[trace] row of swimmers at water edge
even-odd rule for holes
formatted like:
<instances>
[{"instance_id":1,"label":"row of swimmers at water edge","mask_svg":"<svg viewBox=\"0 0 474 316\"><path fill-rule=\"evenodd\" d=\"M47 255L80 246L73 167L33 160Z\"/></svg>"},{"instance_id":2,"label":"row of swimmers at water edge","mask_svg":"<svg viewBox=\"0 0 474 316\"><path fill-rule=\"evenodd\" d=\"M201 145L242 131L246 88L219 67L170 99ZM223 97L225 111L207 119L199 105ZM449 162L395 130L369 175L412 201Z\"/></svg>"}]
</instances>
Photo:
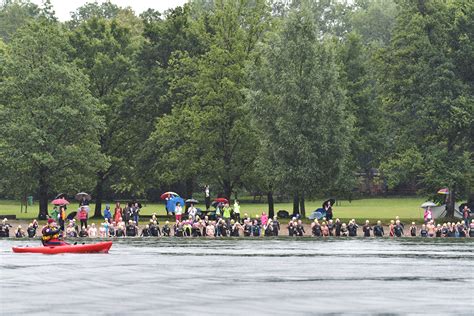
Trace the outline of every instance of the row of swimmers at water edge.
<instances>
[{"instance_id":1,"label":"row of swimmers at water edge","mask_svg":"<svg viewBox=\"0 0 474 316\"><path fill-rule=\"evenodd\" d=\"M415 237L474 237L474 218L467 227L466 223L461 221L454 223L449 222L441 224L436 224L434 220L430 221L418 228L414 221L408 228L403 224L397 215L396 220L391 220L386 233L380 220L376 225L371 225L369 220L366 220L364 225L361 228L355 221L355 219L350 220L349 223L342 223L339 219L326 221L324 219L321 223L316 219L311 224L311 230L312 236L319 237L327 237L331 236L342 237L357 237L359 228L362 230L362 236L367 237L382 237L386 236L393 237L404 237L408 236ZM291 220L288 226L289 236L299 236L297 229L297 223L295 219Z\"/></svg>"},{"instance_id":2,"label":"row of swimmers at water edge","mask_svg":"<svg viewBox=\"0 0 474 316\"><path fill-rule=\"evenodd\" d=\"M281 235L281 226L279 221L276 217L263 221L260 217L253 219L246 214L241 222L232 220L219 219L210 221L207 216L200 220L197 216L194 221L190 216L187 220L178 221L171 224L168 220L161 228L154 214L149 223L140 229L135 221L130 220L126 223L122 221L118 223L105 221L98 226L93 223L89 226L78 226L75 220L70 220L65 230L61 230L58 224L51 217L41 231L44 245L59 243L63 236L72 238L79 237L104 238L111 237L154 237L165 236L188 237L241 237L277 236ZM289 236L306 236L310 234L315 237L355 237L359 236L370 237L382 237L386 236L393 237L415 236L426 237L474 237L474 219L467 227L463 222L436 224L433 220L419 227L413 222L409 226L405 226L398 218L391 221L388 227L384 227L380 221L373 225L367 220L364 225L359 226L354 219L345 224L338 219L326 221L312 221L309 232L300 219L292 218L286 226ZM20 238L27 237L34 238L37 234L38 223L35 219L24 232L20 224L16 229L14 237ZM10 237L10 229L12 227L5 218L0 225L0 237Z\"/></svg>"}]
</instances>

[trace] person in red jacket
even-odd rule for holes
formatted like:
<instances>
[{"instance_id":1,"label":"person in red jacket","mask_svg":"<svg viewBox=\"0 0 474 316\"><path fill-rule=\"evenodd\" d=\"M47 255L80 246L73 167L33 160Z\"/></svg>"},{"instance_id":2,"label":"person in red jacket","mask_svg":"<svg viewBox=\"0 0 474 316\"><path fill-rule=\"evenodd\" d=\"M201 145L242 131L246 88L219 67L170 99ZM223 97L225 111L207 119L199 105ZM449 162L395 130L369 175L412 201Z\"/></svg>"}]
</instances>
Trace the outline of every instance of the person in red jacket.
<instances>
[{"instance_id":1,"label":"person in red jacket","mask_svg":"<svg viewBox=\"0 0 474 316\"><path fill-rule=\"evenodd\" d=\"M54 220L55 219L49 218L48 221L47 225L44 226L42 230L42 242L44 246L59 246L66 245L66 243L62 240L61 231Z\"/></svg>"}]
</instances>

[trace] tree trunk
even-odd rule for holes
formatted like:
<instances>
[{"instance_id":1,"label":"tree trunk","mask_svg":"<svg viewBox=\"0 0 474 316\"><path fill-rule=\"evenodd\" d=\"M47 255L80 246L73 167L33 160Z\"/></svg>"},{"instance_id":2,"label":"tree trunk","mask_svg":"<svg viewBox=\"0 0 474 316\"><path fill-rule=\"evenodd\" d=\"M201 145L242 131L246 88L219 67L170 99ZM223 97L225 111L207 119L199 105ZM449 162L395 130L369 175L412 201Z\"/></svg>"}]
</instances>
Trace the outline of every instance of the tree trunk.
<instances>
[{"instance_id":1,"label":"tree trunk","mask_svg":"<svg viewBox=\"0 0 474 316\"><path fill-rule=\"evenodd\" d=\"M103 196L104 178L103 172L99 172L96 186L95 190L95 194L94 199L95 197L95 203L94 218L102 218L102 212L101 214Z\"/></svg>"},{"instance_id":2,"label":"tree trunk","mask_svg":"<svg viewBox=\"0 0 474 316\"><path fill-rule=\"evenodd\" d=\"M193 192L193 187L194 183L193 178L190 178L186 179L186 198L192 198Z\"/></svg>"},{"instance_id":3,"label":"tree trunk","mask_svg":"<svg viewBox=\"0 0 474 316\"><path fill-rule=\"evenodd\" d=\"M304 193L302 193L300 199L300 213L302 218L305 218L306 217L305 210L305 202Z\"/></svg>"},{"instance_id":4,"label":"tree trunk","mask_svg":"<svg viewBox=\"0 0 474 316\"><path fill-rule=\"evenodd\" d=\"M223 187L224 191L225 198L226 198L230 201L231 196L232 192L232 188L231 183L229 180L225 180L223 181L224 189Z\"/></svg>"},{"instance_id":5,"label":"tree trunk","mask_svg":"<svg viewBox=\"0 0 474 316\"><path fill-rule=\"evenodd\" d=\"M298 193L295 193L293 196L293 215L299 214L299 198Z\"/></svg>"},{"instance_id":6,"label":"tree trunk","mask_svg":"<svg viewBox=\"0 0 474 316\"><path fill-rule=\"evenodd\" d=\"M267 194L268 210L268 214L269 218L273 218L275 214L274 213L274 206L273 193L272 191L268 191Z\"/></svg>"},{"instance_id":7,"label":"tree trunk","mask_svg":"<svg viewBox=\"0 0 474 316\"><path fill-rule=\"evenodd\" d=\"M456 187L454 184L449 190L448 200L446 206L446 211L447 209L446 216L448 218L454 218L455 202L455 191Z\"/></svg>"},{"instance_id":8,"label":"tree trunk","mask_svg":"<svg viewBox=\"0 0 474 316\"><path fill-rule=\"evenodd\" d=\"M47 219L48 215L48 170L45 168L40 168L39 175L39 193L38 191L39 199L39 210L38 219L43 220Z\"/></svg>"}]
</instances>

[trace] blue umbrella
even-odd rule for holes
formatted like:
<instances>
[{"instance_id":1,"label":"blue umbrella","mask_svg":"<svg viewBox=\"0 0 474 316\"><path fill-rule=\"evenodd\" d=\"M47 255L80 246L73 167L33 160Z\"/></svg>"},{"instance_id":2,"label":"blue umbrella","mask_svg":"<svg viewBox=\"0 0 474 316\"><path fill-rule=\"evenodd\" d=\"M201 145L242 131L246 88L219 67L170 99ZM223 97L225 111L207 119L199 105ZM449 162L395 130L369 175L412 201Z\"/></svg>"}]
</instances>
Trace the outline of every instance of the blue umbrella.
<instances>
[{"instance_id":1,"label":"blue umbrella","mask_svg":"<svg viewBox=\"0 0 474 316\"><path fill-rule=\"evenodd\" d=\"M326 212L324 208L318 208L311 214L310 214L308 218L312 220L317 219L321 219L326 216Z\"/></svg>"},{"instance_id":2,"label":"blue umbrella","mask_svg":"<svg viewBox=\"0 0 474 316\"><path fill-rule=\"evenodd\" d=\"M176 203L180 202L181 206L184 206L185 202L184 201L181 197L174 197L166 201L167 208L167 211L173 213L175 212Z\"/></svg>"}]
</instances>

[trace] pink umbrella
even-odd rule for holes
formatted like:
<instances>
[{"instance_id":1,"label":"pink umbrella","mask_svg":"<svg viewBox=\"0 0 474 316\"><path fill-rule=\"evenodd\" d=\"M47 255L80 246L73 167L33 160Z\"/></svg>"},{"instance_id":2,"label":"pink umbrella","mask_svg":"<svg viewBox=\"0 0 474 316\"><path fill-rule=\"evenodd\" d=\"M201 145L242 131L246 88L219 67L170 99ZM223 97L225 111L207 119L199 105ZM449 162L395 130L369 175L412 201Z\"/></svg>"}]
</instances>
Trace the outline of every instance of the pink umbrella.
<instances>
[{"instance_id":1,"label":"pink umbrella","mask_svg":"<svg viewBox=\"0 0 474 316\"><path fill-rule=\"evenodd\" d=\"M56 199L51 202L54 205L68 205L69 203L70 202L65 199L61 198L57 199Z\"/></svg>"}]
</instances>

